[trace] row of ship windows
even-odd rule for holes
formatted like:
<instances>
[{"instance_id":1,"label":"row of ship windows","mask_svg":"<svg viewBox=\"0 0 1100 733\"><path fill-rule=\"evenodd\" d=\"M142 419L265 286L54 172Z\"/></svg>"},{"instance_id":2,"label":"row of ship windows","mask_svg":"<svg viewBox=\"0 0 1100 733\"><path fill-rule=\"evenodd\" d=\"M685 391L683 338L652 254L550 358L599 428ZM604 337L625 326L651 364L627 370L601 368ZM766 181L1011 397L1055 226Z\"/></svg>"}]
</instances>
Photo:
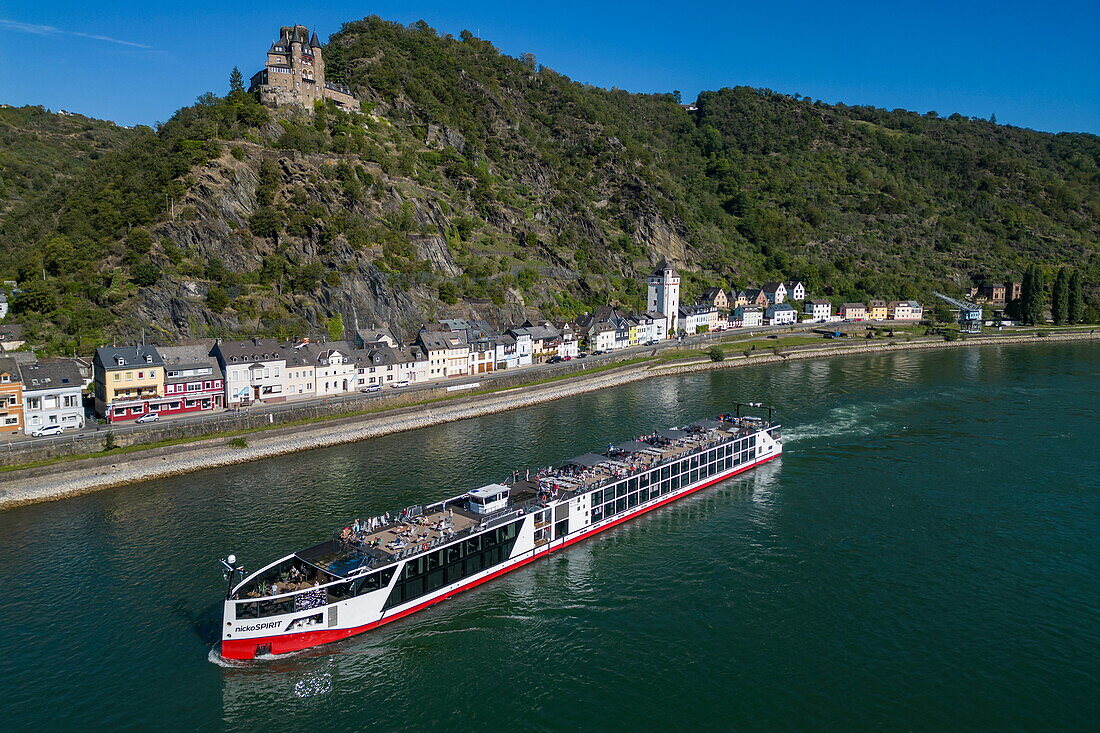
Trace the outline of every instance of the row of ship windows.
<instances>
[{"instance_id":1,"label":"row of ship windows","mask_svg":"<svg viewBox=\"0 0 1100 733\"><path fill-rule=\"evenodd\" d=\"M595 506L603 503L610 499L628 494L657 482L675 478L718 460L737 456L737 463L742 462L751 453L755 440L755 436L728 443L722 446L689 457L600 490L593 491L590 505Z\"/></svg>"},{"instance_id":2,"label":"row of ship windows","mask_svg":"<svg viewBox=\"0 0 1100 733\"><path fill-rule=\"evenodd\" d=\"M593 496L592 522L597 522L625 511L649 500L670 493L679 489L728 470L741 463L750 460L755 454L755 448L735 456L727 457L701 467L689 470L665 480L651 483L647 487L635 490L625 482L597 493L601 494L601 504L595 504L597 496ZM632 478L630 485L636 483Z\"/></svg>"},{"instance_id":3,"label":"row of ship windows","mask_svg":"<svg viewBox=\"0 0 1100 733\"><path fill-rule=\"evenodd\" d=\"M401 578L387 600L384 608L389 608L415 599L501 563L508 558L517 536L522 520L510 523L428 554L410 559L403 569Z\"/></svg>"}]
</instances>

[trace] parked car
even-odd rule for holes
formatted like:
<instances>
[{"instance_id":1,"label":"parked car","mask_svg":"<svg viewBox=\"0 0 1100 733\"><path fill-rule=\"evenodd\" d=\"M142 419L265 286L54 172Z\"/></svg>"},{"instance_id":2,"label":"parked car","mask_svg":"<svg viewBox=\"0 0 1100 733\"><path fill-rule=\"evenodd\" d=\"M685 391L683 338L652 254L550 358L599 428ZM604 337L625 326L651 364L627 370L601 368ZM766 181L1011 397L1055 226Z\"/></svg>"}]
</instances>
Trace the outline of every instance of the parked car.
<instances>
[{"instance_id":1,"label":"parked car","mask_svg":"<svg viewBox=\"0 0 1100 733\"><path fill-rule=\"evenodd\" d=\"M587 358L588 354L585 352L579 352L576 358L580 359Z\"/></svg>"},{"instance_id":2,"label":"parked car","mask_svg":"<svg viewBox=\"0 0 1100 733\"><path fill-rule=\"evenodd\" d=\"M381 384L372 384L365 387L360 390L363 393L374 393L378 392L382 390Z\"/></svg>"},{"instance_id":3,"label":"parked car","mask_svg":"<svg viewBox=\"0 0 1100 733\"><path fill-rule=\"evenodd\" d=\"M63 432L62 426L54 424L56 425L47 425L33 430L31 434L32 437L41 437L61 435Z\"/></svg>"},{"instance_id":4,"label":"parked car","mask_svg":"<svg viewBox=\"0 0 1100 733\"><path fill-rule=\"evenodd\" d=\"M407 380L399 380L393 384L393 388L404 388L410 386L410 382Z\"/></svg>"},{"instance_id":5,"label":"parked car","mask_svg":"<svg viewBox=\"0 0 1100 733\"><path fill-rule=\"evenodd\" d=\"M552 356L547 361L548 364L556 364L562 362L563 358L559 356Z\"/></svg>"},{"instance_id":6,"label":"parked car","mask_svg":"<svg viewBox=\"0 0 1100 733\"><path fill-rule=\"evenodd\" d=\"M660 341L656 339L652 339L652 340L647 341L645 345L648 346L654 346L659 345Z\"/></svg>"},{"instance_id":7,"label":"parked car","mask_svg":"<svg viewBox=\"0 0 1100 733\"><path fill-rule=\"evenodd\" d=\"M568 361L574 358L569 355L567 355L563 357L562 358L563 361Z\"/></svg>"},{"instance_id":8,"label":"parked car","mask_svg":"<svg viewBox=\"0 0 1100 733\"><path fill-rule=\"evenodd\" d=\"M159 414L155 412L150 412L138 418L135 422L141 424L156 422L159 418Z\"/></svg>"},{"instance_id":9,"label":"parked car","mask_svg":"<svg viewBox=\"0 0 1100 733\"><path fill-rule=\"evenodd\" d=\"M600 356L605 354L609 352L607 352L602 350L596 350L592 352L592 356Z\"/></svg>"}]
</instances>

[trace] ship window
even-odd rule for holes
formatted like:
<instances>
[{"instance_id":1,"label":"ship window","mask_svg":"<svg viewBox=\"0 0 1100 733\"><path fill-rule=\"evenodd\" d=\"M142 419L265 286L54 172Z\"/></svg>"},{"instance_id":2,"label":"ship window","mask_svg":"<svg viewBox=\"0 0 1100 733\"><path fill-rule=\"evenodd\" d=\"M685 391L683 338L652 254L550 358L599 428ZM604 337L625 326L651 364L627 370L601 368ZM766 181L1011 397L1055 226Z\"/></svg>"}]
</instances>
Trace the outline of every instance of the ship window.
<instances>
[{"instance_id":1,"label":"ship window","mask_svg":"<svg viewBox=\"0 0 1100 733\"><path fill-rule=\"evenodd\" d=\"M671 466L665 465L661 470L661 479L668 479L671 475Z\"/></svg>"},{"instance_id":2,"label":"ship window","mask_svg":"<svg viewBox=\"0 0 1100 733\"><path fill-rule=\"evenodd\" d=\"M626 497L617 500L615 505L615 509L616 513L620 513L626 509Z\"/></svg>"},{"instance_id":3,"label":"ship window","mask_svg":"<svg viewBox=\"0 0 1100 733\"><path fill-rule=\"evenodd\" d=\"M699 472L697 469L691 471L690 476L688 483L692 484L696 483L699 479Z\"/></svg>"},{"instance_id":4,"label":"ship window","mask_svg":"<svg viewBox=\"0 0 1100 733\"><path fill-rule=\"evenodd\" d=\"M636 506L639 502L639 493L636 492L629 495L628 500L628 508L632 508Z\"/></svg>"},{"instance_id":5,"label":"ship window","mask_svg":"<svg viewBox=\"0 0 1100 733\"><path fill-rule=\"evenodd\" d=\"M453 545L446 548L446 563L453 563L461 559L462 555L462 543Z\"/></svg>"},{"instance_id":6,"label":"ship window","mask_svg":"<svg viewBox=\"0 0 1100 733\"><path fill-rule=\"evenodd\" d=\"M639 477L639 486L644 487L648 486L650 482L650 473L645 473Z\"/></svg>"},{"instance_id":7,"label":"ship window","mask_svg":"<svg viewBox=\"0 0 1100 733\"><path fill-rule=\"evenodd\" d=\"M603 514L603 506L593 509L591 517L593 522L597 522L602 520Z\"/></svg>"},{"instance_id":8,"label":"ship window","mask_svg":"<svg viewBox=\"0 0 1100 733\"><path fill-rule=\"evenodd\" d=\"M449 565L445 569L445 580L446 584L450 584L462 579L464 573L463 562L459 562Z\"/></svg>"},{"instance_id":9,"label":"ship window","mask_svg":"<svg viewBox=\"0 0 1100 733\"><path fill-rule=\"evenodd\" d=\"M591 501L593 505L603 504L603 494L602 490L597 490L592 493L591 497Z\"/></svg>"},{"instance_id":10,"label":"ship window","mask_svg":"<svg viewBox=\"0 0 1100 733\"><path fill-rule=\"evenodd\" d=\"M440 567L442 563L442 551L440 550L425 556L428 571L434 570Z\"/></svg>"},{"instance_id":11,"label":"ship window","mask_svg":"<svg viewBox=\"0 0 1100 733\"><path fill-rule=\"evenodd\" d=\"M622 482L615 486L615 494L617 498L625 496L627 492L626 482Z\"/></svg>"}]
</instances>

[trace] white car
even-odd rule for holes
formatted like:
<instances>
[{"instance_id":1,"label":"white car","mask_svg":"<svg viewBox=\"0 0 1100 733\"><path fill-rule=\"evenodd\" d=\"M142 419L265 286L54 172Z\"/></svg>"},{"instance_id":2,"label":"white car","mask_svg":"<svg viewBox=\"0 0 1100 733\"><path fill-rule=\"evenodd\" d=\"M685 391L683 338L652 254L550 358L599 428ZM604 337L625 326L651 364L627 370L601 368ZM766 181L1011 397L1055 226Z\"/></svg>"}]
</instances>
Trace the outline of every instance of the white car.
<instances>
[{"instance_id":1,"label":"white car","mask_svg":"<svg viewBox=\"0 0 1100 733\"><path fill-rule=\"evenodd\" d=\"M48 425L35 429L31 434L32 437L41 437L61 435L63 432L62 426L58 425Z\"/></svg>"},{"instance_id":2,"label":"white car","mask_svg":"<svg viewBox=\"0 0 1100 733\"><path fill-rule=\"evenodd\" d=\"M381 391L382 387L378 384L371 384L361 389L360 392L365 393L373 393Z\"/></svg>"},{"instance_id":3,"label":"white car","mask_svg":"<svg viewBox=\"0 0 1100 733\"><path fill-rule=\"evenodd\" d=\"M393 388L401 388L408 387L411 383L407 380L401 380L393 383Z\"/></svg>"},{"instance_id":4,"label":"white car","mask_svg":"<svg viewBox=\"0 0 1100 733\"><path fill-rule=\"evenodd\" d=\"M139 424L142 424L154 422L159 419L159 413L152 412L144 415L138 418L135 422Z\"/></svg>"}]
</instances>

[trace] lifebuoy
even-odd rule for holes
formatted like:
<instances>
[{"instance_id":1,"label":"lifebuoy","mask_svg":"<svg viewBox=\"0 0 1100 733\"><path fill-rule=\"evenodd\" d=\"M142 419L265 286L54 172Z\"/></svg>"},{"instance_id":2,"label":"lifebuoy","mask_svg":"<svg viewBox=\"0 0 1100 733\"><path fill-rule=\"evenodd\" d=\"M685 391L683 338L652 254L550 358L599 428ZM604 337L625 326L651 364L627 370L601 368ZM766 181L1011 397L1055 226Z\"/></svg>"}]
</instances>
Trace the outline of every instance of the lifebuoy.
<instances>
[{"instance_id":1,"label":"lifebuoy","mask_svg":"<svg viewBox=\"0 0 1100 733\"><path fill-rule=\"evenodd\" d=\"M427 551L430 547L430 543L426 542L424 543L423 543L421 547L422 551Z\"/></svg>"}]
</instances>

